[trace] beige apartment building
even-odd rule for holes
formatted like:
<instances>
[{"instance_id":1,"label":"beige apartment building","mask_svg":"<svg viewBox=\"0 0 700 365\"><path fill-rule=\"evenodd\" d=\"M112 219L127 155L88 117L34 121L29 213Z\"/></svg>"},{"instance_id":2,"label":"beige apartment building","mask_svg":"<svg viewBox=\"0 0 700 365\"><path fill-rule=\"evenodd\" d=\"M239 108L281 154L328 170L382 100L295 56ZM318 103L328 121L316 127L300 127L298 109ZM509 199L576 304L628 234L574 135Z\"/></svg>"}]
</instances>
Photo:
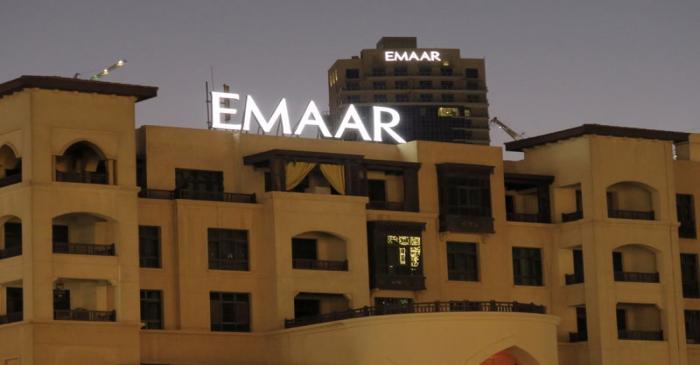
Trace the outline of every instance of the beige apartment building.
<instances>
[{"instance_id":1,"label":"beige apartment building","mask_svg":"<svg viewBox=\"0 0 700 365\"><path fill-rule=\"evenodd\" d=\"M363 49L358 56L336 60L328 71L330 120L337 124L348 106L352 104L362 113L368 114L372 105L383 105L393 107L402 114L402 122L397 130L408 140L423 140L488 145L490 140L488 105L484 58L462 58L459 49L447 48L417 48L417 37L382 37L374 49Z\"/></svg>"},{"instance_id":2,"label":"beige apartment building","mask_svg":"<svg viewBox=\"0 0 700 365\"><path fill-rule=\"evenodd\" d=\"M295 138L157 126L135 128L134 103L155 97L157 88L54 77L25 76L0 84L0 365L137 365L369 364L564 365L700 364L700 287L698 280L697 198L700 194L700 134L590 124L506 144L506 150L525 152L522 161L504 161L502 147L417 140L397 145L328 139Z\"/></svg>"}]
</instances>

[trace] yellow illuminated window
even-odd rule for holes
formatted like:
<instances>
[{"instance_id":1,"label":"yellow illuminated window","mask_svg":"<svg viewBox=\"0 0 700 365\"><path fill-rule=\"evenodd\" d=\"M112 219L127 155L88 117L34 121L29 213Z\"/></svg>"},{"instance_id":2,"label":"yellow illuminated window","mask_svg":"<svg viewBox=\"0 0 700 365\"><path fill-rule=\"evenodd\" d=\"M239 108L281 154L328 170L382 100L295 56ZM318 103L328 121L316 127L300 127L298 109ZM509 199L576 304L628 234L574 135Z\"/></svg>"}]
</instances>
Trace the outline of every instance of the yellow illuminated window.
<instances>
[{"instance_id":1,"label":"yellow illuminated window","mask_svg":"<svg viewBox=\"0 0 700 365\"><path fill-rule=\"evenodd\" d=\"M438 110L438 116L441 117L456 117L460 114L458 108L446 107L439 107Z\"/></svg>"}]
</instances>

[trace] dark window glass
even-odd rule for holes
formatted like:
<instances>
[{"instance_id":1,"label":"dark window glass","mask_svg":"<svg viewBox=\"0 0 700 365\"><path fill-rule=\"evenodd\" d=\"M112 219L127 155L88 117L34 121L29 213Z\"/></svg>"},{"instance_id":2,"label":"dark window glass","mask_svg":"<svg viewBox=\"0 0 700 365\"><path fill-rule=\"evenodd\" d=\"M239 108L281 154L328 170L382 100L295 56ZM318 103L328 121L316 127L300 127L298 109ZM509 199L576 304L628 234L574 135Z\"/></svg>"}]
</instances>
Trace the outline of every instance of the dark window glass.
<instances>
[{"instance_id":1,"label":"dark window glass","mask_svg":"<svg viewBox=\"0 0 700 365\"><path fill-rule=\"evenodd\" d=\"M468 78L478 78L479 76L479 70L474 68L469 68L465 69L465 77Z\"/></svg>"},{"instance_id":2,"label":"dark window glass","mask_svg":"<svg viewBox=\"0 0 700 365\"><path fill-rule=\"evenodd\" d=\"M578 249L573 249L573 254L574 274L578 276L583 277L584 270L583 265L583 255L582 250Z\"/></svg>"},{"instance_id":3,"label":"dark window glass","mask_svg":"<svg viewBox=\"0 0 700 365\"><path fill-rule=\"evenodd\" d=\"M6 314L17 313L23 313L23 288L11 287L6 287Z\"/></svg>"},{"instance_id":4,"label":"dark window glass","mask_svg":"<svg viewBox=\"0 0 700 365\"><path fill-rule=\"evenodd\" d=\"M386 183L384 180L374 179L368 179L368 196L370 201L375 201L382 202L386 201Z\"/></svg>"},{"instance_id":5,"label":"dark window glass","mask_svg":"<svg viewBox=\"0 0 700 365\"><path fill-rule=\"evenodd\" d=\"M139 226L139 255L140 267L151 268L157 268L161 267L161 258L160 227L154 226Z\"/></svg>"},{"instance_id":6,"label":"dark window glass","mask_svg":"<svg viewBox=\"0 0 700 365\"><path fill-rule=\"evenodd\" d=\"M359 70L357 69L346 69L346 70L345 74L347 79L355 79L359 78Z\"/></svg>"},{"instance_id":7,"label":"dark window glass","mask_svg":"<svg viewBox=\"0 0 700 365\"><path fill-rule=\"evenodd\" d=\"M320 314L320 300L316 299L307 299L297 298L294 300L295 318L312 317Z\"/></svg>"},{"instance_id":8,"label":"dark window glass","mask_svg":"<svg viewBox=\"0 0 700 365\"><path fill-rule=\"evenodd\" d=\"M576 316L577 330L580 335L583 334L587 334L587 323L586 308L584 307L576 307Z\"/></svg>"},{"instance_id":9,"label":"dark window glass","mask_svg":"<svg viewBox=\"0 0 700 365\"><path fill-rule=\"evenodd\" d=\"M505 199L506 207L506 212L507 214L511 214L515 213L515 206L514 197L511 195L506 195Z\"/></svg>"},{"instance_id":10,"label":"dark window glass","mask_svg":"<svg viewBox=\"0 0 700 365\"><path fill-rule=\"evenodd\" d=\"M360 89L359 83L354 81L347 81L346 84L346 89L349 90L356 90Z\"/></svg>"},{"instance_id":11,"label":"dark window glass","mask_svg":"<svg viewBox=\"0 0 700 365\"><path fill-rule=\"evenodd\" d=\"M681 253L681 268L683 291L683 296L687 298L696 298L700 297L700 287L698 279L698 256L695 254L689 254Z\"/></svg>"},{"instance_id":12,"label":"dark window glass","mask_svg":"<svg viewBox=\"0 0 700 365\"><path fill-rule=\"evenodd\" d=\"M292 259L300 259L317 260L317 239L299 238L292 238Z\"/></svg>"},{"instance_id":13,"label":"dark window glass","mask_svg":"<svg viewBox=\"0 0 700 365\"><path fill-rule=\"evenodd\" d=\"M533 248L513 247L513 261L514 283L518 285L543 286L541 250L538 248Z\"/></svg>"},{"instance_id":14,"label":"dark window glass","mask_svg":"<svg viewBox=\"0 0 700 365\"><path fill-rule=\"evenodd\" d=\"M441 81L441 88L444 89L453 89L454 85L455 84L451 81Z\"/></svg>"},{"instance_id":15,"label":"dark window glass","mask_svg":"<svg viewBox=\"0 0 700 365\"><path fill-rule=\"evenodd\" d=\"M490 192L490 182L488 176L451 176L447 178L447 185L446 189L447 197L446 201L448 214L467 216L487 217L491 217Z\"/></svg>"},{"instance_id":16,"label":"dark window glass","mask_svg":"<svg viewBox=\"0 0 700 365\"><path fill-rule=\"evenodd\" d=\"M144 156L137 156L136 163L137 181L137 185L143 189L147 189L147 185L146 160Z\"/></svg>"},{"instance_id":17,"label":"dark window glass","mask_svg":"<svg viewBox=\"0 0 700 365\"><path fill-rule=\"evenodd\" d=\"M184 169L176 168L176 189L178 190L194 192L223 192L223 171L212 171L200 170Z\"/></svg>"},{"instance_id":18,"label":"dark window glass","mask_svg":"<svg viewBox=\"0 0 700 365\"><path fill-rule=\"evenodd\" d=\"M455 100L455 96L452 94L442 94L441 97L442 97L442 101L447 102L454 102Z\"/></svg>"},{"instance_id":19,"label":"dark window glass","mask_svg":"<svg viewBox=\"0 0 700 365\"><path fill-rule=\"evenodd\" d=\"M405 66L396 66L398 67L394 67L394 75L397 76L405 76L408 74L407 69Z\"/></svg>"},{"instance_id":20,"label":"dark window glass","mask_svg":"<svg viewBox=\"0 0 700 365\"><path fill-rule=\"evenodd\" d=\"M432 71L432 68L429 66L420 66L419 69L419 74L422 76L427 76L431 75Z\"/></svg>"},{"instance_id":21,"label":"dark window glass","mask_svg":"<svg viewBox=\"0 0 700 365\"><path fill-rule=\"evenodd\" d=\"M465 89L468 90L478 90L479 88L479 83L477 82L466 82L465 85Z\"/></svg>"},{"instance_id":22,"label":"dark window glass","mask_svg":"<svg viewBox=\"0 0 700 365\"><path fill-rule=\"evenodd\" d=\"M376 89L386 89L386 82L382 81L378 81L380 82L373 82L373 88Z\"/></svg>"},{"instance_id":23,"label":"dark window glass","mask_svg":"<svg viewBox=\"0 0 700 365\"><path fill-rule=\"evenodd\" d=\"M6 222L4 226L5 249L17 248L21 249L22 245L22 228L21 223Z\"/></svg>"},{"instance_id":24,"label":"dark window glass","mask_svg":"<svg viewBox=\"0 0 700 365\"><path fill-rule=\"evenodd\" d=\"M420 101L425 102L429 102L433 101L433 95L431 94L420 94L419 97Z\"/></svg>"},{"instance_id":25,"label":"dark window glass","mask_svg":"<svg viewBox=\"0 0 700 365\"><path fill-rule=\"evenodd\" d=\"M694 200L692 195L686 194L676 194L677 210L677 215L680 223L679 232L679 236L683 238L697 238L696 230L696 226L694 208Z\"/></svg>"},{"instance_id":26,"label":"dark window glass","mask_svg":"<svg viewBox=\"0 0 700 365\"><path fill-rule=\"evenodd\" d=\"M373 68L372 74L374 75L372 76L385 76L386 74L386 72L384 68Z\"/></svg>"},{"instance_id":27,"label":"dark window glass","mask_svg":"<svg viewBox=\"0 0 700 365\"><path fill-rule=\"evenodd\" d=\"M247 293L210 292L210 299L211 331L237 332L250 332L250 295Z\"/></svg>"},{"instance_id":28,"label":"dark window glass","mask_svg":"<svg viewBox=\"0 0 700 365\"><path fill-rule=\"evenodd\" d=\"M626 310L621 308L616 308L616 313L617 329L623 331L627 330L627 315Z\"/></svg>"},{"instance_id":29,"label":"dark window glass","mask_svg":"<svg viewBox=\"0 0 700 365\"><path fill-rule=\"evenodd\" d=\"M64 225L53 225L52 228L52 237L53 241L51 242L62 243L68 243L69 241L69 235L68 226Z\"/></svg>"},{"instance_id":30,"label":"dark window glass","mask_svg":"<svg viewBox=\"0 0 700 365\"><path fill-rule=\"evenodd\" d=\"M361 100L360 96L358 95L351 95L347 97L347 102L350 103L360 102Z\"/></svg>"},{"instance_id":31,"label":"dark window glass","mask_svg":"<svg viewBox=\"0 0 700 365\"><path fill-rule=\"evenodd\" d=\"M54 289L53 294L54 310L71 310L70 291L66 289Z\"/></svg>"},{"instance_id":32,"label":"dark window glass","mask_svg":"<svg viewBox=\"0 0 700 365\"><path fill-rule=\"evenodd\" d=\"M480 103L482 100L481 96L477 95L467 95L467 102L472 103Z\"/></svg>"},{"instance_id":33,"label":"dark window glass","mask_svg":"<svg viewBox=\"0 0 700 365\"><path fill-rule=\"evenodd\" d=\"M384 256L386 257L386 264L385 271L387 274L402 275L413 275L422 276L423 270L422 260L423 262L421 236L419 235L388 235L384 238L386 243Z\"/></svg>"},{"instance_id":34,"label":"dark window glass","mask_svg":"<svg viewBox=\"0 0 700 365\"><path fill-rule=\"evenodd\" d=\"M432 81L426 80L423 80L419 81L419 88L424 89L428 89L432 88Z\"/></svg>"},{"instance_id":35,"label":"dark window glass","mask_svg":"<svg viewBox=\"0 0 700 365\"><path fill-rule=\"evenodd\" d=\"M575 193L576 211L578 212L582 212L583 208L582 201L582 194L581 190L576 190Z\"/></svg>"},{"instance_id":36,"label":"dark window glass","mask_svg":"<svg viewBox=\"0 0 700 365\"><path fill-rule=\"evenodd\" d=\"M248 255L248 232L244 230L224 229L219 229L209 228L208 234L209 268L221 270L236 270L247 271L249 268Z\"/></svg>"},{"instance_id":37,"label":"dark window glass","mask_svg":"<svg viewBox=\"0 0 700 365\"><path fill-rule=\"evenodd\" d=\"M622 252L614 251L613 254L613 271L616 272L623 272L623 257Z\"/></svg>"},{"instance_id":38,"label":"dark window glass","mask_svg":"<svg viewBox=\"0 0 700 365\"><path fill-rule=\"evenodd\" d=\"M413 299L409 298L386 297L376 297L374 300L375 306L402 306L409 305L413 303Z\"/></svg>"},{"instance_id":39,"label":"dark window glass","mask_svg":"<svg viewBox=\"0 0 700 365\"><path fill-rule=\"evenodd\" d=\"M687 343L700 344L700 310L685 310L684 314L685 316L685 326Z\"/></svg>"},{"instance_id":40,"label":"dark window glass","mask_svg":"<svg viewBox=\"0 0 700 365\"><path fill-rule=\"evenodd\" d=\"M409 82L405 80L401 80L403 81L396 81L395 84L395 88L398 89L409 89Z\"/></svg>"},{"instance_id":41,"label":"dark window glass","mask_svg":"<svg viewBox=\"0 0 700 365\"><path fill-rule=\"evenodd\" d=\"M387 96L385 95L381 94L379 95L375 95L374 97L374 101L377 102L387 102Z\"/></svg>"},{"instance_id":42,"label":"dark window glass","mask_svg":"<svg viewBox=\"0 0 700 365\"><path fill-rule=\"evenodd\" d=\"M448 280L471 281L478 281L478 264L477 247L475 243L447 242L447 249L448 273Z\"/></svg>"},{"instance_id":43,"label":"dark window glass","mask_svg":"<svg viewBox=\"0 0 700 365\"><path fill-rule=\"evenodd\" d=\"M396 101L399 102L408 102L409 100L409 95L405 94L397 94L396 97Z\"/></svg>"},{"instance_id":44,"label":"dark window glass","mask_svg":"<svg viewBox=\"0 0 700 365\"><path fill-rule=\"evenodd\" d=\"M441 67L440 70L442 76L452 76L453 74L453 69L450 67Z\"/></svg>"},{"instance_id":45,"label":"dark window glass","mask_svg":"<svg viewBox=\"0 0 700 365\"><path fill-rule=\"evenodd\" d=\"M162 302L162 291L158 290L140 290L140 302L141 320L144 324L146 329L163 329Z\"/></svg>"}]
</instances>

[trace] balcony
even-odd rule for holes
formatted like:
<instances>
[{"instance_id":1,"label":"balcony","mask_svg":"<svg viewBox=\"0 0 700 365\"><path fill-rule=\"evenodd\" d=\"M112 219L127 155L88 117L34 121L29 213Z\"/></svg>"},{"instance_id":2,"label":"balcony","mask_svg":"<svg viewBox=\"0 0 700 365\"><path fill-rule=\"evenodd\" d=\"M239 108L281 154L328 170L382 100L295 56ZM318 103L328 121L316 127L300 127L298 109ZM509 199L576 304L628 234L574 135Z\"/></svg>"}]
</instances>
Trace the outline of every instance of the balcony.
<instances>
[{"instance_id":1,"label":"balcony","mask_svg":"<svg viewBox=\"0 0 700 365\"><path fill-rule=\"evenodd\" d=\"M255 194L245 194L237 193L217 192L178 190L143 189L138 194L139 198L160 199L170 200L177 199L183 199L226 202L243 203L256 203L256 198Z\"/></svg>"},{"instance_id":2,"label":"balcony","mask_svg":"<svg viewBox=\"0 0 700 365\"><path fill-rule=\"evenodd\" d=\"M627 219L640 220L654 220L655 216L654 211L638 211L626 210L608 209L608 217L611 218Z\"/></svg>"},{"instance_id":3,"label":"balcony","mask_svg":"<svg viewBox=\"0 0 700 365\"><path fill-rule=\"evenodd\" d=\"M545 223L549 223L547 222L541 221L540 218L539 214L520 213L516 213L511 212L507 213L507 221L523 222L538 223L536 222Z\"/></svg>"},{"instance_id":4,"label":"balcony","mask_svg":"<svg viewBox=\"0 0 700 365\"><path fill-rule=\"evenodd\" d=\"M0 259L10 258L11 257L20 256L22 253L22 247L20 246L16 246L14 247L7 247L3 249L0 249Z\"/></svg>"},{"instance_id":5,"label":"balcony","mask_svg":"<svg viewBox=\"0 0 700 365\"><path fill-rule=\"evenodd\" d=\"M587 336L587 332L572 332L570 333L569 334L569 342L573 343L580 342L584 342L588 340Z\"/></svg>"},{"instance_id":6,"label":"balcony","mask_svg":"<svg viewBox=\"0 0 700 365\"><path fill-rule=\"evenodd\" d=\"M583 211L574 211L576 212L566 213L562 213L562 222L570 222L580 220L583 218Z\"/></svg>"},{"instance_id":7,"label":"balcony","mask_svg":"<svg viewBox=\"0 0 700 365\"><path fill-rule=\"evenodd\" d=\"M78 308L79 309L61 310L54 310L54 320L84 321L112 322L116 321L116 311L100 311L90 310Z\"/></svg>"},{"instance_id":8,"label":"balcony","mask_svg":"<svg viewBox=\"0 0 700 365\"><path fill-rule=\"evenodd\" d=\"M582 283L584 282L584 275L581 273L575 273L573 274L565 274L565 284L568 285L572 285Z\"/></svg>"},{"instance_id":9,"label":"balcony","mask_svg":"<svg viewBox=\"0 0 700 365\"><path fill-rule=\"evenodd\" d=\"M337 271L348 271L348 260L340 261L325 260L303 259L293 259L293 269L314 270Z\"/></svg>"},{"instance_id":10,"label":"balcony","mask_svg":"<svg viewBox=\"0 0 700 365\"><path fill-rule=\"evenodd\" d=\"M99 256L115 256L115 244L109 244L105 245L101 244L82 243L53 242L53 253L66 254L92 255Z\"/></svg>"},{"instance_id":11,"label":"balcony","mask_svg":"<svg viewBox=\"0 0 700 365\"><path fill-rule=\"evenodd\" d=\"M9 313L4 315L0 315L0 325L5 324L16 322L19 322L23 320L23 313L21 312L16 312L14 313Z\"/></svg>"},{"instance_id":12,"label":"balcony","mask_svg":"<svg viewBox=\"0 0 700 365\"><path fill-rule=\"evenodd\" d=\"M375 316L398 314L434 313L455 312L513 312L526 313L545 314L545 307L541 305L529 304L516 302L478 301L452 301L448 302L414 303L404 305L390 306L376 306L329 313L315 316L291 319L285 320L285 328L290 328L347 319Z\"/></svg>"},{"instance_id":13,"label":"balcony","mask_svg":"<svg viewBox=\"0 0 700 365\"><path fill-rule=\"evenodd\" d=\"M66 172L56 171L56 181L63 182L83 183L98 184L107 184L108 182L107 174L101 173L83 171L85 172Z\"/></svg>"},{"instance_id":14,"label":"balcony","mask_svg":"<svg viewBox=\"0 0 700 365\"><path fill-rule=\"evenodd\" d=\"M246 259L236 259L214 258L209 258L209 269L216 270L222 270L245 271L249 271L249 261Z\"/></svg>"},{"instance_id":15,"label":"balcony","mask_svg":"<svg viewBox=\"0 0 700 365\"><path fill-rule=\"evenodd\" d=\"M391 274L385 273L378 273L376 276L376 287L380 289L399 290L425 290L425 276L421 275Z\"/></svg>"},{"instance_id":16,"label":"balcony","mask_svg":"<svg viewBox=\"0 0 700 365\"><path fill-rule=\"evenodd\" d=\"M614 271L614 277L615 281L620 282L631 282L654 283L659 283L659 276L658 272L649 273L639 272L630 272Z\"/></svg>"},{"instance_id":17,"label":"balcony","mask_svg":"<svg viewBox=\"0 0 700 365\"><path fill-rule=\"evenodd\" d=\"M618 330L618 339L625 340L632 340L655 341L663 341L663 331L659 330L660 331L650 331L628 330Z\"/></svg>"},{"instance_id":18,"label":"balcony","mask_svg":"<svg viewBox=\"0 0 700 365\"><path fill-rule=\"evenodd\" d=\"M22 175L21 174L17 174L15 175L9 175L4 177L0 179L0 187L3 187L18 183L20 183L22 179Z\"/></svg>"}]
</instances>

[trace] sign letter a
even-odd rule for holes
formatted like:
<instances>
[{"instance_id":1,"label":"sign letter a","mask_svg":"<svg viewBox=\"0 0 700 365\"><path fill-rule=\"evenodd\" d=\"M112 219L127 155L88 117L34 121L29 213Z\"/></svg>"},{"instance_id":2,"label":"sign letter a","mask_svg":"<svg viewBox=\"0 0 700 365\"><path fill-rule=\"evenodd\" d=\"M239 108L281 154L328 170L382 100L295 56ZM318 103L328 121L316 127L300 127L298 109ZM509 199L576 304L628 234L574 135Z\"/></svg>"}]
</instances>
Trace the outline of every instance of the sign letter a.
<instances>
[{"instance_id":1,"label":"sign letter a","mask_svg":"<svg viewBox=\"0 0 700 365\"><path fill-rule=\"evenodd\" d=\"M296 135L301 135L303 131L306 126L316 126L320 131L324 137L328 138L332 137L332 136L316 105L313 101L310 101L298 124L294 133Z\"/></svg>"},{"instance_id":2,"label":"sign letter a","mask_svg":"<svg viewBox=\"0 0 700 365\"><path fill-rule=\"evenodd\" d=\"M361 136L364 141L372 141L372 139L364 126L360 117L354 105L350 104L345 114L335 135L335 138L341 139L346 129L353 129L358 130Z\"/></svg>"}]
</instances>

